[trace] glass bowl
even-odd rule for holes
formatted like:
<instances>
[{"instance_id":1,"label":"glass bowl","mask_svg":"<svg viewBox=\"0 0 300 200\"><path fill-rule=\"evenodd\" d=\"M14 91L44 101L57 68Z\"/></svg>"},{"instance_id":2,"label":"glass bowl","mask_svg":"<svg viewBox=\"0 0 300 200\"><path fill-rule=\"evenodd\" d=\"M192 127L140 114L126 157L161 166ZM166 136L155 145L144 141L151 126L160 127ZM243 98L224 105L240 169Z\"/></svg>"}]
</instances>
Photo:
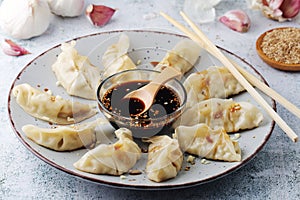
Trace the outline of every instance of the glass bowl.
<instances>
[{"instance_id":1,"label":"glass bowl","mask_svg":"<svg viewBox=\"0 0 300 200\"><path fill-rule=\"evenodd\" d=\"M155 104L149 109L148 118L141 118L132 116L124 115L115 111L114 112L114 108L109 107L107 103L107 98L111 102L121 102L123 95L112 95L108 98L108 91L113 91L112 94L117 93L115 89L123 85L134 83L138 84L143 83L145 84L151 80L153 76L154 76L161 72L147 69L134 69L130 70L127 70L120 72L108 77L101 82L97 90L97 96L98 106L100 110L109 121L113 127L117 129L123 127L130 129L132 132L134 137L138 138L149 137L159 134L167 134L172 132L172 125L175 120L181 115L184 109L186 102L187 95L184 87L180 81L176 79L173 79L167 82L162 86L164 86L174 93L178 101L178 105L174 111L170 112L164 110L160 110L160 114L155 118L155 114L150 115L150 110L153 111L155 106L162 107L161 105ZM122 104L122 108L129 109L129 104Z\"/></svg>"}]
</instances>

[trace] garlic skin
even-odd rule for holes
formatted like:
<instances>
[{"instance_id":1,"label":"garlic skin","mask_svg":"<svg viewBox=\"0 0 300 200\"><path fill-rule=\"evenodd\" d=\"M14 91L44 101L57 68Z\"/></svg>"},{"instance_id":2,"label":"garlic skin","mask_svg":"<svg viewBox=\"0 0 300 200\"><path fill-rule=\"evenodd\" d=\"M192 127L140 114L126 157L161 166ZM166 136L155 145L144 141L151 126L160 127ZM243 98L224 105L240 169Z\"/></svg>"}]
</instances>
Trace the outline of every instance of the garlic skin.
<instances>
[{"instance_id":1,"label":"garlic skin","mask_svg":"<svg viewBox=\"0 0 300 200\"><path fill-rule=\"evenodd\" d=\"M250 8L255 9L261 10L264 15L268 18L282 22L289 20L291 20L297 16L299 14L300 10L300 0L247 0L248 4Z\"/></svg>"},{"instance_id":2,"label":"garlic skin","mask_svg":"<svg viewBox=\"0 0 300 200\"><path fill-rule=\"evenodd\" d=\"M28 54L29 54L31 53L24 48L18 45L12 41L8 39L5 39L1 44L1 46L3 50L4 53L11 56L20 56Z\"/></svg>"},{"instance_id":3,"label":"garlic skin","mask_svg":"<svg viewBox=\"0 0 300 200\"><path fill-rule=\"evenodd\" d=\"M214 7L222 1L220 0L185 0L183 7L183 11L192 18L194 19L199 23L208 23L214 21L215 19L216 14L215 9Z\"/></svg>"},{"instance_id":4,"label":"garlic skin","mask_svg":"<svg viewBox=\"0 0 300 200\"><path fill-rule=\"evenodd\" d=\"M83 12L84 7L85 3L85 0L48 0L48 2L50 9L54 14L64 17L75 17L81 15Z\"/></svg>"},{"instance_id":5,"label":"garlic skin","mask_svg":"<svg viewBox=\"0 0 300 200\"><path fill-rule=\"evenodd\" d=\"M47 29L50 23L51 19L51 13L48 5L45 0L4 0L0 7L0 25L3 31L8 35L14 38L21 39L28 39L43 34Z\"/></svg>"},{"instance_id":6,"label":"garlic skin","mask_svg":"<svg viewBox=\"0 0 300 200\"><path fill-rule=\"evenodd\" d=\"M242 32L246 32L249 30L251 23L250 19L246 13L244 11L240 10L231 10L227 12L224 15L219 18L219 21L226 25L226 26L235 31Z\"/></svg>"}]
</instances>

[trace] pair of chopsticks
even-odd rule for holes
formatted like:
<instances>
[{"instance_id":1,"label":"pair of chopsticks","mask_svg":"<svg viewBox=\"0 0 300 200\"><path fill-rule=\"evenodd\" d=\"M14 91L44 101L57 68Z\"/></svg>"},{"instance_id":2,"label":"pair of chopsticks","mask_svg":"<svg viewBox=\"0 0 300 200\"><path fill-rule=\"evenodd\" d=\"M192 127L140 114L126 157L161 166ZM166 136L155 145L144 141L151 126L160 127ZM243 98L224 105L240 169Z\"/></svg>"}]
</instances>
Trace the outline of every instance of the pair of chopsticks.
<instances>
[{"instance_id":1,"label":"pair of chopsticks","mask_svg":"<svg viewBox=\"0 0 300 200\"><path fill-rule=\"evenodd\" d=\"M300 110L294 105L281 96L258 79L242 68L235 63L231 61L212 43L196 25L196 24L189 19L182 11L180 14L187 23L189 24L193 31L190 30L166 14L162 12L160 14L172 24L183 32L191 39L218 59L232 74L239 82L248 92L265 110L270 116L287 135L293 142L298 142L298 137L296 134L287 124L273 109L265 100L252 86L253 85L278 102L284 106L299 118L300 118ZM248 80L247 82L246 77Z\"/></svg>"}]
</instances>

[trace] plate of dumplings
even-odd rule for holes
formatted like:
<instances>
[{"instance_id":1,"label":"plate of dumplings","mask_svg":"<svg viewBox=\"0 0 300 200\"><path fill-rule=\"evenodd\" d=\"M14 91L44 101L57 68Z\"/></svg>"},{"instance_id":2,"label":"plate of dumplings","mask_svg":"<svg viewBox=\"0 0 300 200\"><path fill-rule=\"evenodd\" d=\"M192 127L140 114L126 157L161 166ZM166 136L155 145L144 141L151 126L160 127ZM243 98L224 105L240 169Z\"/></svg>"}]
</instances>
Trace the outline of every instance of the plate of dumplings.
<instances>
[{"instance_id":1,"label":"plate of dumplings","mask_svg":"<svg viewBox=\"0 0 300 200\"><path fill-rule=\"evenodd\" d=\"M207 183L223 176L243 166L256 155L269 139L274 127L274 122L260 106L244 89L226 68L217 60L185 36L166 32L134 30L119 30L83 36L58 45L39 55L22 69L12 84L8 99L8 110L12 127L20 141L35 155L53 167L80 178L100 184L119 188L151 190L177 188L182 188ZM139 68L145 68L161 71L165 66L177 68L182 74L181 81L185 87L187 98L185 110L172 126L170 132L146 138L134 138L131 130L124 127L115 130L97 107L97 88L101 81L110 76L121 71ZM242 67L265 82L262 76L245 60L225 49L218 47L226 56L236 62ZM268 103L275 108L275 101L261 93Z\"/></svg>"}]
</instances>

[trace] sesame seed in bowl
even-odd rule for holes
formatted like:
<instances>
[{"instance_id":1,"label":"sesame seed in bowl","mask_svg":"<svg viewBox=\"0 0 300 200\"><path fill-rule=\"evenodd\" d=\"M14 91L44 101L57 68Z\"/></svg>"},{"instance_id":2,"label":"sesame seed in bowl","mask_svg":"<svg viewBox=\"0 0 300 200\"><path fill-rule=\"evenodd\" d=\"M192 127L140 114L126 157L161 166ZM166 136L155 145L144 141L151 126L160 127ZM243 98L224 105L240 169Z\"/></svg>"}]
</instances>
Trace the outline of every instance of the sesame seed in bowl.
<instances>
[{"instance_id":1,"label":"sesame seed in bowl","mask_svg":"<svg viewBox=\"0 0 300 200\"><path fill-rule=\"evenodd\" d=\"M292 27L284 27L272 29L260 35L256 42L256 49L258 54L263 61L272 67L278 69L288 71L300 71L300 29Z\"/></svg>"}]
</instances>

